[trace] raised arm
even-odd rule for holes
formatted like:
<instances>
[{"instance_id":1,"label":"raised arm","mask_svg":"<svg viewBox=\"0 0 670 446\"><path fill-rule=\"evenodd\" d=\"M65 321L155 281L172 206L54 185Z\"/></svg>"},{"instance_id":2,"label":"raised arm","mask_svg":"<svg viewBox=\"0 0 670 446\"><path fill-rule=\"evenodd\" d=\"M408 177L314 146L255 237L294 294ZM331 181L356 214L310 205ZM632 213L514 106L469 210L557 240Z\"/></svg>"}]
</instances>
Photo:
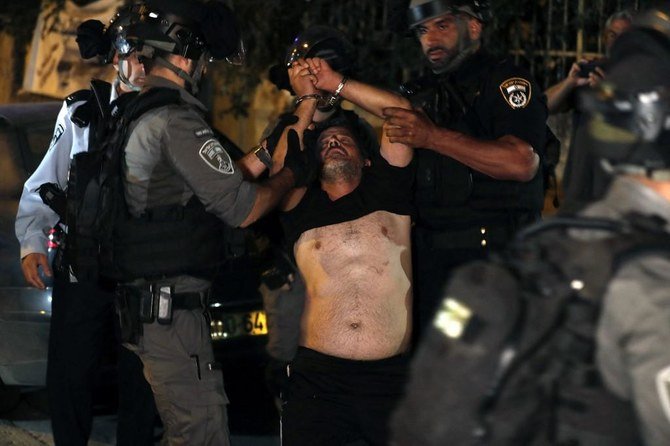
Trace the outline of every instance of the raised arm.
<instances>
[{"instance_id":1,"label":"raised arm","mask_svg":"<svg viewBox=\"0 0 670 446\"><path fill-rule=\"evenodd\" d=\"M353 79L349 79L332 69L325 59L311 58L304 61L315 78L315 84L318 89L334 93L373 114L381 118L385 117L383 112L386 107L395 107L408 109L412 106L407 99L397 94ZM405 167L410 163L413 156L412 148L401 142L393 142L388 139L387 131L391 126L385 122L380 143L380 153L390 164L399 167Z\"/></svg>"},{"instance_id":2,"label":"raised arm","mask_svg":"<svg viewBox=\"0 0 670 446\"><path fill-rule=\"evenodd\" d=\"M396 93L386 90L348 78L333 70L325 60L318 58L311 58L306 60L310 70L316 79L316 88L333 93L337 92L339 96L362 108L380 118L384 118L383 111L387 107L411 108L411 104L407 99Z\"/></svg>"}]
</instances>

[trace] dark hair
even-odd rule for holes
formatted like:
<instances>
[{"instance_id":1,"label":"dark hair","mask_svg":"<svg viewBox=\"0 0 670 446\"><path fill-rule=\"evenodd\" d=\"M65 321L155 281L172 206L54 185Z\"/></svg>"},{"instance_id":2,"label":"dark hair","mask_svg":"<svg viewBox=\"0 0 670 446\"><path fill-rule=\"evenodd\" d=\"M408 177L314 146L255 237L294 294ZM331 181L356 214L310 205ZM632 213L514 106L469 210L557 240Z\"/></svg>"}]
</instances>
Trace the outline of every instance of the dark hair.
<instances>
[{"instance_id":1,"label":"dark hair","mask_svg":"<svg viewBox=\"0 0 670 446\"><path fill-rule=\"evenodd\" d=\"M317 142L322 132L332 127L342 127L347 129L352 135L361 154L364 159L373 158L379 151L379 143L376 134L370 125L353 112L348 110L339 109L333 116L326 120L315 124L315 129L306 133L304 142L306 147L310 147L315 150L318 150Z\"/></svg>"}]
</instances>

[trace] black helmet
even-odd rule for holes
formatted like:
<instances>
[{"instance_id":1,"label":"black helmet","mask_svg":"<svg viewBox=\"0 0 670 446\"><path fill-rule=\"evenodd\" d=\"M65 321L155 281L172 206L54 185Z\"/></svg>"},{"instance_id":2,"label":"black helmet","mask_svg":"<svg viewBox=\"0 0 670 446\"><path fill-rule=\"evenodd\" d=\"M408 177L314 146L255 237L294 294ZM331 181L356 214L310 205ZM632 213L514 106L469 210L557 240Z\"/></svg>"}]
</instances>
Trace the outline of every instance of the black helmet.
<instances>
[{"instance_id":1,"label":"black helmet","mask_svg":"<svg viewBox=\"0 0 670 446\"><path fill-rule=\"evenodd\" d=\"M80 24L76 31L77 35L76 39L79 49L82 58L87 59L98 56L102 64L109 64L113 59L115 51L119 51L122 54L127 54L131 51L123 45L124 40L120 37L125 29L140 20L140 16L141 4L130 6L121 7L106 27L98 20L88 20Z\"/></svg>"},{"instance_id":2,"label":"black helmet","mask_svg":"<svg viewBox=\"0 0 670 446\"><path fill-rule=\"evenodd\" d=\"M122 37L127 43L128 48L149 48L167 54L176 54L189 59L197 60L204 56L219 59L240 57L243 50L239 30L233 12L223 3L215 0L207 3L187 0L150 0L140 8L140 20L123 31ZM144 57L153 57L152 51L143 51Z\"/></svg>"},{"instance_id":3,"label":"black helmet","mask_svg":"<svg viewBox=\"0 0 670 446\"><path fill-rule=\"evenodd\" d=\"M412 0L410 3L408 13L408 23L411 29L421 23L447 13L454 13L457 11L456 6L457 1L451 0Z\"/></svg>"},{"instance_id":4,"label":"black helmet","mask_svg":"<svg viewBox=\"0 0 670 446\"><path fill-rule=\"evenodd\" d=\"M316 25L308 28L297 35L288 49L283 63L271 67L269 78L280 89L285 89L292 92L287 74L287 70L293 62L301 58L318 57L326 60L334 70L348 76L352 74L356 59L356 52L355 48L343 33L337 29L326 26Z\"/></svg>"},{"instance_id":5,"label":"black helmet","mask_svg":"<svg viewBox=\"0 0 670 446\"><path fill-rule=\"evenodd\" d=\"M411 29L421 23L447 13L465 13L483 22L488 22L491 18L491 14L488 2L483 0L411 0L408 12L408 22Z\"/></svg>"},{"instance_id":6,"label":"black helmet","mask_svg":"<svg viewBox=\"0 0 670 446\"><path fill-rule=\"evenodd\" d=\"M471 16L485 23L491 20L492 14L490 8L489 2L485 0L466 0L458 2L458 10Z\"/></svg>"},{"instance_id":7,"label":"black helmet","mask_svg":"<svg viewBox=\"0 0 670 446\"><path fill-rule=\"evenodd\" d=\"M285 60L285 67L290 67L293 62L301 58L312 57L318 57L326 60L334 70L347 75L351 74L351 70L355 61L355 49L344 34L337 29L326 26L315 25L308 28L299 34L294 40L292 44L289 48Z\"/></svg>"},{"instance_id":8,"label":"black helmet","mask_svg":"<svg viewBox=\"0 0 670 446\"><path fill-rule=\"evenodd\" d=\"M590 141L585 141L604 166L614 172L643 172L651 176L654 171L667 170L670 166L670 10L658 8L644 12L634 21L632 29L619 37L612 47L610 60L605 68L607 73L605 80L596 88L582 96L582 108L590 114L587 131L583 132Z\"/></svg>"}]
</instances>

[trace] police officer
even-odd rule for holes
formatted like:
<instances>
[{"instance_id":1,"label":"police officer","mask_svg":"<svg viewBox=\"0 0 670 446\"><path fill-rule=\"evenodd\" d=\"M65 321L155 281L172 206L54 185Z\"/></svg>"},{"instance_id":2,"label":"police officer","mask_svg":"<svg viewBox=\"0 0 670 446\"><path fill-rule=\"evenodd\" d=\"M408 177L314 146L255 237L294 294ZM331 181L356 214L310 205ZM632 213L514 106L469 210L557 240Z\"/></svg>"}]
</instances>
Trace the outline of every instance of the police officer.
<instances>
[{"instance_id":1,"label":"police officer","mask_svg":"<svg viewBox=\"0 0 670 446\"><path fill-rule=\"evenodd\" d=\"M670 182L667 175L670 168L670 99L667 93L670 86L670 8L666 4L640 14L633 21L632 31L621 35L613 46L607 78L593 101L585 101L585 108L594 116L589 124L588 139L584 141L614 176L612 183L603 199L587 207L581 214L588 216L605 217L624 221L637 215L654 220L665 234L670 233ZM596 361L606 387L619 398L632 404L644 444L651 446L670 444L670 351L665 347L670 341L670 297L667 286L670 275L670 257L666 251L648 254L625 264L612 279L605 295L597 330Z\"/></svg>"},{"instance_id":2,"label":"police officer","mask_svg":"<svg viewBox=\"0 0 670 446\"><path fill-rule=\"evenodd\" d=\"M538 219L543 205L542 159L546 140L546 108L541 91L527 71L488 55L482 44L482 32L491 15L485 1L412 0L408 14L411 29L415 32L433 74L402 87L413 103L424 110L387 109L386 113L391 141L404 143L416 148L417 170L415 201L418 211L414 242L416 291L420 331L426 325L433 313L449 271L461 263L482 257L504 245L519 228Z\"/></svg>"},{"instance_id":3,"label":"police officer","mask_svg":"<svg viewBox=\"0 0 670 446\"><path fill-rule=\"evenodd\" d=\"M589 121L578 146L592 151L614 177L605 197L582 210L580 219L555 219L529 229L528 234L557 224L578 224L543 246L524 241L505 265L522 263L525 255L533 262L522 279L504 273L500 263L470 265L454 275L443 304L442 319L418 351L406 398L395 417L396 444L407 444L407 439L425 444L511 444L637 445L658 446L670 444L670 324L670 295L667 284L670 279L670 120L670 9L667 5L641 13L613 46L607 79L582 99ZM538 410L522 419L517 414L530 407ZM435 403L423 411L426 395ZM554 258L551 269L539 266ZM489 287L478 287L478 283L489 281Z\"/></svg>"},{"instance_id":4,"label":"police officer","mask_svg":"<svg viewBox=\"0 0 670 446\"><path fill-rule=\"evenodd\" d=\"M51 228L60 228L65 222L64 201L58 206L58 197L49 206L41 198L39 190L43 184L55 185L66 191L71 158L97 144L92 128L99 119L92 90L81 90L68 96L59 112L51 145L41 163L25 184L16 219L16 234L21 246L21 265L26 281L35 288L45 289L45 280L54 276L47 370L47 383L54 440L57 445L86 445L91 431L93 384L105 343L110 335L106 333L114 320L113 293L104 290L97 282L97 277L90 278L74 270L54 272L47 258L47 236ZM113 85L100 81L95 82L112 103L121 95L139 89L144 83L144 68L135 55L120 59L113 44L120 26L128 25L137 18L136 9L123 7L106 27L97 20L86 21L78 29L78 42L83 59L99 56L104 63L113 63L118 75ZM143 378L141 362L128 349L120 348L118 360L119 380L119 416L117 428L117 441L121 444L144 445L153 444L153 433L155 408L150 387ZM72 248L66 247L68 257Z\"/></svg>"},{"instance_id":5,"label":"police officer","mask_svg":"<svg viewBox=\"0 0 670 446\"><path fill-rule=\"evenodd\" d=\"M148 74L143 91L127 109L120 132L128 132L122 140L123 165L122 179L127 215L116 224L112 241L114 257L108 266L122 283L118 303L128 343L141 359L165 428L166 444L229 445L226 408L227 401L220 366L214 359L205 311L211 279L220 255L220 221L235 227L247 227L278 203L283 194L305 177L306 161L299 149L287 151L284 168L263 183L253 184L244 180L241 172L203 119L204 107L194 96L208 59L239 58L239 32L233 13L221 2L203 3L183 0L153 1L142 11L140 24L126 28L122 39L142 58Z\"/></svg>"}]
</instances>

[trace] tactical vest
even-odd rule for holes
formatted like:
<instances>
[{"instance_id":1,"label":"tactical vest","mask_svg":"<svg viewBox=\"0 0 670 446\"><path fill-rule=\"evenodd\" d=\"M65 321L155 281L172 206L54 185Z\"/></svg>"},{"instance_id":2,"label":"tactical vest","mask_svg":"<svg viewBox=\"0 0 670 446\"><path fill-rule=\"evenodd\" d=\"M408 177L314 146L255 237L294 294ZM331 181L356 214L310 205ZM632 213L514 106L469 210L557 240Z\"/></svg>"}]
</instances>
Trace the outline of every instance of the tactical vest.
<instances>
[{"instance_id":1,"label":"tactical vest","mask_svg":"<svg viewBox=\"0 0 670 446\"><path fill-rule=\"evenodd\" d=\"M149 208L139 217L131 216L126 206L123 180L122 161L131 123L150 110L172 104L182 104L178 91L165 88L153 88L146 93L139 95L128 94L121 96L118 113L106 140L94 150L76 156L73 163L72 190L79 191L68 206L73 224L72 234L68 233L68 246L73 247L69 261L77 280L97 280L101 278L124 282L139 278L151 279L186 274L210 278L223 257L223 224L218 218L206 212L203 205L194 197L186 206L177 205Z\"/></svg>"},{"instance_id":2,"label":"tactical vest","mask_svg":"<svg viewBox=\"0 0 670 446\"><path fill-rule=\"evenodd\" d=\"M632 446L641 444L632 405L608 391L595 362L596 334L604 294L611 278L622 265L644 255L670 252L670 236L664 230L665 223L649 217L632 214L624 221L583 218L556 218L525 229L509 251L490 262L476 262L461 269L454 274L432 328L426 335L415 356L412 379L406 390L407 395L395 417L397 444L422 444L428 446L451 444L514 446L554 445L559 446ZM573 238L566 231L574 228L603 231L608 237L586 240ZM429 399L430 410L421 409Z\"/></svg>"},{"instance_id":3,"label":"tactical vest","mask_svg":"<svg viewBox=\"0 0 670 446\"><path fill-rule=\"evenodd\" d=\"M518 182L497 180L473 170L460 162L431 150L417 150L415 154L417 167L417 172L414 201L418 209L418 219L422 225L436 229L446 228L461 229L480 223L495 223L499 214L501 224L510 220L509 214L537 214L542 206L542 193L536 197L527 185ZM475 97L493 69L500 62L484 52L480 51L465 61L456 72L429 76L401 86L401 90L415 106L421 107L437 126L467 132L465 128L459 128L458 123L472 105ZM528 217L520 220L528 222ZM454 228L454 221L458 226Z\"/></svg>"}]
</instances>

